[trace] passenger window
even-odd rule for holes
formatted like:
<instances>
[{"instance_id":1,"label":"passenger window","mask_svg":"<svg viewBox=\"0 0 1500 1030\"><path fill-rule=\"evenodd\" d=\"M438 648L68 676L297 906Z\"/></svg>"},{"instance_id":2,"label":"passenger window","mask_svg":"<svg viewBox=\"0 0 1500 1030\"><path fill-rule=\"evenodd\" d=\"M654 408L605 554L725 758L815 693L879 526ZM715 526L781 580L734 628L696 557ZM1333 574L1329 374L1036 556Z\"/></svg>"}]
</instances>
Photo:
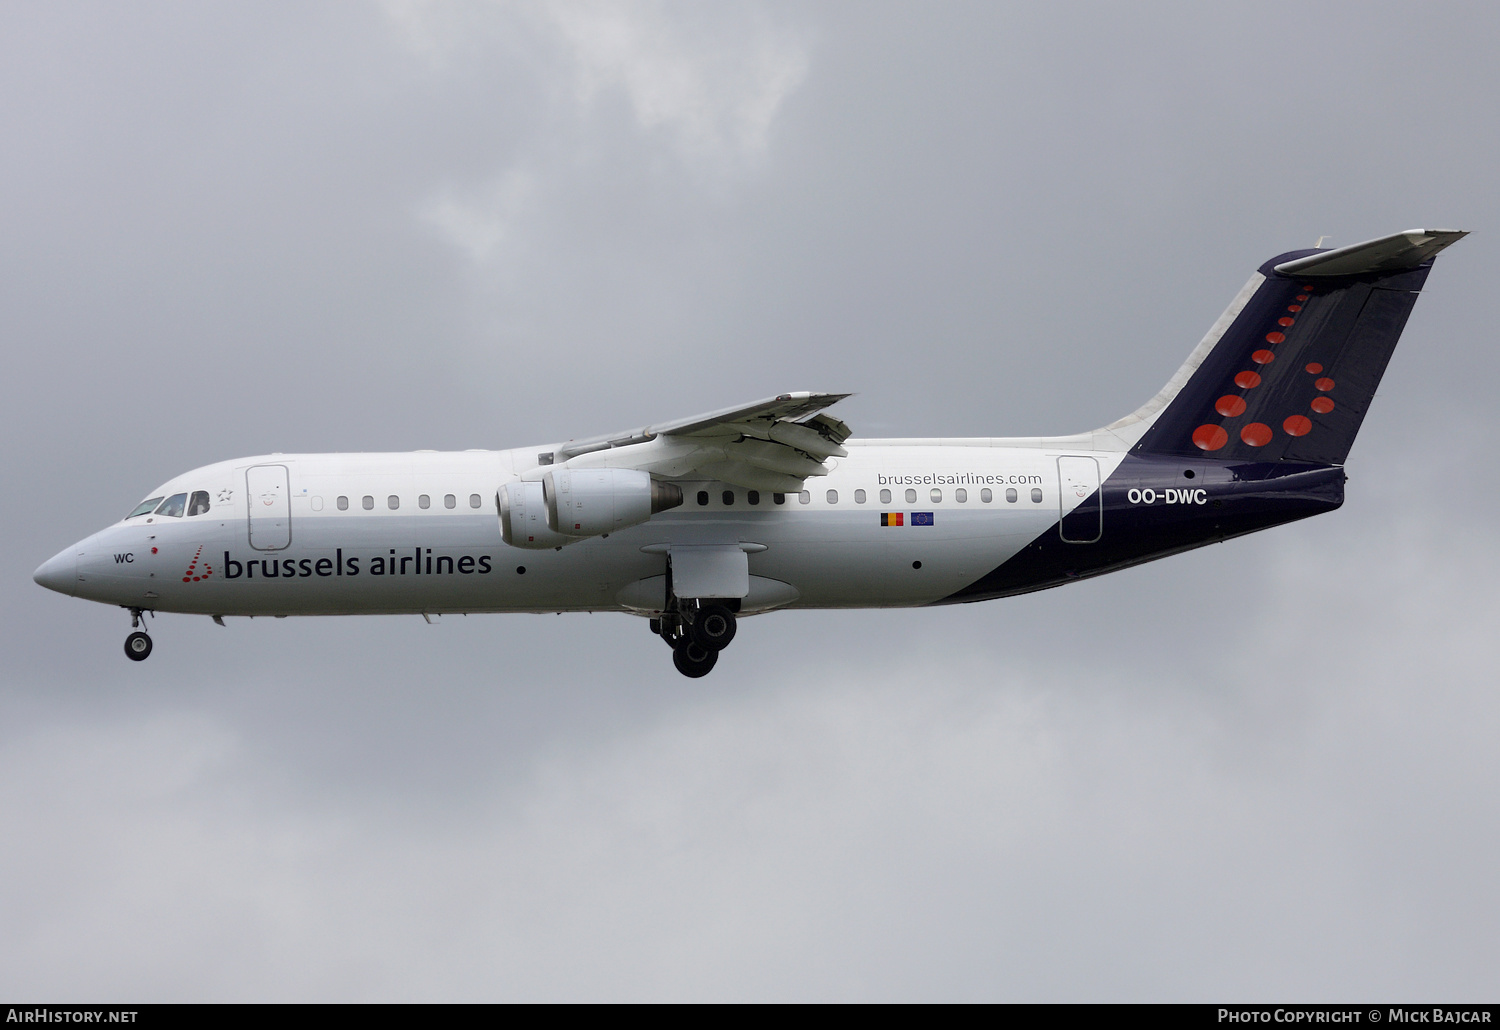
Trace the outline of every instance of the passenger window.
<instances>
[{"instance_id":1,"label":"passenger window","mask_svg":"<svg viewBox=\"0 0 1500 1030\"><path fill-rule=\"evenodd\" d=\"M967 503L967 492L965 488L955 488L955 501L959 503Z\"/></svg>"},{"instance_id":2,"label":"passenger window","mask_svg":"<svg viewBox=\"0 0 1500 1030\"><path fill-rule=\"evenodd\" d=\"M430 496L422 493L418 498L418 505L420 509L426 509L430 508Z\"/></svg>"},{"instance_id":3,"label":"passenger window","mask_svg":"<svg viewBox=\"0 0 1500 1030\"><path fill-rule=\"evenodd\" d=\"M784 493L773 493L773 502L777 505L782 505L785 503L786 497Z\"/></svg>"},{"instance_id":4,"label":"passenger window","mask_svg":"<svg viewBox=\"0 0 1500 1030\"><path fill-rule=\"evenodd\" d=\"M189 517L207 513L210 508L210 499L207 491L194 491L191 495L187 511Z\"/></svg>"},{"instance_id":5,"label":"passenger window","mask_svg":"<svg viewBox=\"0 0 1500 1030\"><path fill-rule=\"evenodd\" d=\"M310 497L310 506L312 511L319 512L323 509L323 500L321 496L315 496Z\"/></svg>"},{"instance_id":6,"label":"passenger window","mask_svg":"<svg viewBox=\"0 0 1500 1030\"><path fill-rule=\"evenodd\" d=\"M481 499L480 495L476 493L477 494L471 494L469 500L469 506L473 509L478 509L481 505Z\"/></svg>"},{"instance_id":7,"label":"passenger window","mask_svg":"<svg viewBox=\"0 0 1500 1030\"><path fill-rule=\"evenodd\" d=\"M805 490L798 493L799 503L804 504L810 503L810 492Z\"/></svg>"},{"instance_id":8,"label":"passenger window","mask_svg":"<svg viewBox=\"0 0 1500 1030\"><path fill-rule=\"evenodd\" d=\"M349 505L348 498L346 495L341 495L337 497L337 502L336 502L338 510L342 511L347 510Z\"/></svg>"},{"instance_id":9,"label":"passenger window","mask_svg":"<svg viewBox=\"0 0 1500 1030\"><path fill-rule=\"evenodd\" d=\"M942 490L935 488L930 491L930 499L932 503L940 503L942 500Z\"/></svg>"},{"instance_id":10,"label":"passenger window","mask_svg":"<svg viewBox=\"0 0 1500 1030\"><path fill-rule=\"evenodd\" d=\"M726 490L722 494L722 501L725 506L732 506L734 502L734 492Z\"/></svg>"},{"instance_id":11,"label":"passenger window","mask_svg":"<svg viewBox=\"0 0 1500 1030\"><path fill-rule=\"evenodd\" d=\"M697 504L700 506L707 506L709 502L709 495L707 491L698 491L696 497Z\"/></svg>"},{"instance_id":12,"label":"passenger window","mask_svg":"<svg viewBox=\"0 0 1500 1030\"><path fill-rule=\"evenodd\" d=\"M126 518L132 518L153 512L163 499L161 495L144 501L135 508Z\"/></svg>"},{"instance_id":13,"label":"passenger window","mask_svg":"<svg viewBox=\"0 0 1500 1030\"><path fill-rule=\"evenodd\" d=\"M399 495L389 495L387 501L389 510L395 510L399 509L400 503Z\"/></svg>"},{"instance_id":14,"label":"passenger window","mask_svg":"<svg viewBox=\"0 0 1500 1030\"><path fill-rule=\"evenodd\" d=\"M983 488L980 495L982 503L991 503L993 499L993 492L988 488Z\"/></svg>"},{"instance_id":15,"label":"passenger window","mask_svg":"<svg viewBox=\"0 0 1500 1030\"><path fill-rule=\"evenodd\" d=\"M861 489L857 489L854 494L855 503L862 504L866 503L867 496L865 490Z\"/></svg>"},{"instance_id":16,"label":"passenger window","mask_svg":"<svg viewBox=\"0 0 1500 1030\"><path fill-rule=\"evenodd\" d=\"M838 494L836 490L831 489L827 491L826 497L828 504L838 504Z\"/></svg>"},{"instance_id":17,"label":"passenger window","mask_svg":"<svg viewBox=\"0 0 1500 1030\"><path fill-rule=\"evenodd\" d=\"M372 495L364 495L361 502L362 506L365 510L373 510L374 506L374 499Z\"/></svg>"},{"instance_id":18,"label":"passenger window","mask_svg":"<svg viewBox=\"0 0 1500 1030\"><path fill-rule=\"evenodd\" d=\"M1009 503L1016 503L1018 499L1018 492L1013 488L1008 488L1006 491L1006 501Z\"/></svg>"},{"instance_id":19,"label":"passenger window","mask_svg":"<svg viewBox=\"0 0 1500 1030\"><path fill-rule=\"evenodd\" d=\"M180 517L183 515L187 497L186 492L169 496L157 509L155 515L162 516Z\"/></svg>"},{"instance_id":20,"label":"passenger window","mask_svg":"<svg viewBox=\"0 0 1500 1030\"><path fill-rule=\"evenodd\" d=\"M456 500L455 495L447 494L444 498L444 506L448 509L453 509L456 505Z\"/></svg>"},{"instance_id":21,"label":"passenger window","mask_svg":"<svg viewBox=\"0 0 1500 1030\"><path fill-rule=\"evenodd\" d=\"M747 500L750 505L758 505L760 500L760 495L758 491L752 490L747 493Z\"/></svg>"},{"instance_id":22,"label":"passenger window","mask_svg":"<svg viewBox=\"0 0 1500 1030\"><path fill-rule=\"evenodd\" d=\"M1031 491L1031 500L1035 503L1041 503L1043 499L1043 494L1041 488L1033 488Z\"/></svg>"},{"instance_id":23,"label":"passenger window","mask_svg":"<svg viewBox=\"0 0 1500 1030\"><path fill-rule=\"evenodd\" d=\"M890 504L892 499L891 491L888 489L882 489L880 492L880 502L883 504Z\"/></svg>"},{"instance_id":24,"label":"passenger window","mask_svg":"<svg viewBox=\"0 0 1500 1030\"><path fill-rule=\"evenodd\" d=\"M917 497L916 489L907 489L905 492L905 499L907 503L916 503Z\"/></svg>"}]
</instances>

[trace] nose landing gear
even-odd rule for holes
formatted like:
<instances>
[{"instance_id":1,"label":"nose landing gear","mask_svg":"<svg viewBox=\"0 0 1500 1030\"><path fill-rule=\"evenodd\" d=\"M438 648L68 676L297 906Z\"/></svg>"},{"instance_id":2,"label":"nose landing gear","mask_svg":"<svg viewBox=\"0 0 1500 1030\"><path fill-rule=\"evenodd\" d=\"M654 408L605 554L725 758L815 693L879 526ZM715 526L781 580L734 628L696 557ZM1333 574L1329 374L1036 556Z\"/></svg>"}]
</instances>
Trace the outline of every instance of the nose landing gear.
<instances>
[{"instance_id":1,"label":"nose landing gear","mask_svg":"<svg viewBox=\"0 0 1500 1030\"><path fill-rule=\"evenodd\" d=\"M148 634L139 631L130 633L125 641L124 648L126 656L134 661L144 661L150 654L153 646L152 641Z\"/></svg>"},{"instance_id":2,"label":"nose landing gear","mask_svg":"<svg viewBox=\"0 0 1500 1030\"><path fill-rule=\"evenodd\" d=\"M151 654L153 643L148 634L140 630L142 623L143 610L139 608L130 608L132 633L127 636L124 646L126 656L133 661L143 661Z\"/></svg>"},{"instance_id":3,"label":"nose landing gear","mask_svg":"<svg viewBox=\"0 0 1500 1030\"><path fill-rule=\"evenodd\" d=\"M660 618L651 620L651 627L673 650L673 664L680 673L691 678L699 678L708 674L717 663L719 652L733 640L737 630L737 616L729 606L711 601L699 601L676 599L676 611L665 612Z\"/></svg>"}]
</instances>

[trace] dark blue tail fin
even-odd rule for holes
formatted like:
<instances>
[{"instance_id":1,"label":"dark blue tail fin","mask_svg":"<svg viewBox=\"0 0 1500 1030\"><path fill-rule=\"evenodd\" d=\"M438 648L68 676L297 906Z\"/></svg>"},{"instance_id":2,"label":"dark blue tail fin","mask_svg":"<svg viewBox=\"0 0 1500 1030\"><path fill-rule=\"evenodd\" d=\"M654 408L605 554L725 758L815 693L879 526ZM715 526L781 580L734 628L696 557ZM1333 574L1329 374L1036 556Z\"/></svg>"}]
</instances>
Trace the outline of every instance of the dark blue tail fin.
<instances>
[{"instance_id":1,"label":"dark blue tail fin","mask_svg":"<svg viewBox=\"0 0 1500 1030\"><path fill-rule=\"evenodd\" d=\"M1182 383L1174 396L1159 398L1166 405L1130 452L1136 454L1199 456L1262 462L1279 460L1343 464L1435 256L1467 233L1444 230L1415 230L1340 249L1300 251L1278 256L1262 266L1237 303L1243 302L1215 343L1210 336L1173 380Z\"/></svg>"}]
</instances>

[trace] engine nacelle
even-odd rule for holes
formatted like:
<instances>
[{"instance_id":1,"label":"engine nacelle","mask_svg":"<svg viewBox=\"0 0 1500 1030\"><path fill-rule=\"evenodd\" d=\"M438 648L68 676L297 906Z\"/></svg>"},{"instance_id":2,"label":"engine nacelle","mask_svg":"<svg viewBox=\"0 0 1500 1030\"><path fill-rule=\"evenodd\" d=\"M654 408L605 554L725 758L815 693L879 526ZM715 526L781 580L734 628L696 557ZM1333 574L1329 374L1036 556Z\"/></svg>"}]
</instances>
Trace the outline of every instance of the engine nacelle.
<instances>
[{"instance_id":1,"label":"engine nacelle","mask_svg":"<svg viewBox=\"0 0 1500 1030\"><path fill-rule=\"evenodd\" d=\"M555 533L548 526L547 508L542 484L538 482L512 482L500 487L497 496L502 536L505 542L514 547L532 549L549 549L576 542L578 538Z\"/></svg>"},{"instance_id":2,"label":"engine nacelle","mask_svg":"<svg viewBox=\"0 0 1500 1030\"><path fill-rule=\"evenodd\" d=\"M684 498L680 486L652 480L649 472L614 468L580 469L559 468L547 474L542 483L547 512L547 525L553 532L576 538L591 537L644 523L654 514L681 505Z\"/></svg>"}]
</instances>

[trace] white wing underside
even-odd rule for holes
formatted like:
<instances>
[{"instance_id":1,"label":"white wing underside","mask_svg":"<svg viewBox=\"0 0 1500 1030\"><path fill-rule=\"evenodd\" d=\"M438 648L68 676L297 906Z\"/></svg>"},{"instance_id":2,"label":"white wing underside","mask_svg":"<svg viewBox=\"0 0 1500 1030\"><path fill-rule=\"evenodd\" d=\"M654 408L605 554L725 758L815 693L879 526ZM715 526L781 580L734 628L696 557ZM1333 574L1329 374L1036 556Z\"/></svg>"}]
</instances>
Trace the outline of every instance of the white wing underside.
<instances>
[{"instance_id":1,"label":"white wing underside","mask_svg":"<svg viewBox=\"0 0 1500 1030\"><path fill-rule=\"evenodd\" d=\"M745 488L773 492L799 492L807 478L829 474L829 459L847 455L842 445L851 433L847 424L820 412L850 394L797 392L670 422L645 426L629 432L571 441L542 456L544 465L521 478L538 479L547 471L546 462L571 468L622 468L644 470L661 479L710 479Z\"/></svg>"}]
</instances>

